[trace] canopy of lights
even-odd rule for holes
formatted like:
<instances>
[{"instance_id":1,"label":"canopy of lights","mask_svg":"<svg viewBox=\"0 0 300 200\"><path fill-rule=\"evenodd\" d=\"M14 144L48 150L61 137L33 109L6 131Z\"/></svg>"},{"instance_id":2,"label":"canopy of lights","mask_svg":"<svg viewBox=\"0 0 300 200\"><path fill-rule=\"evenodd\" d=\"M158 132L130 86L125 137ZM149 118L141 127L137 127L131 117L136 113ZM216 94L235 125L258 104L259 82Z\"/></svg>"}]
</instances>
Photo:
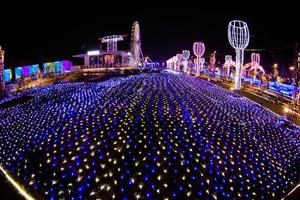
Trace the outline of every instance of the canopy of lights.
<instances>
[{"instance_id":1,"label":"canopy of lights","mask_svg":"<svg viewBox=\"0 0 300 200\"><path fill-rule=\"evenodd\" d=\"M0 108L0 164L19 184L23 185L30 194L38 199L196 199L278 199L287 194L299 182L299 129L290 124L286 126L278 126L280 117L263 107L245 98L205 81L181 73L175 74L165 72L144 74L115 78L99 83L69 83L33 88L0 101L0 105L26 95L34 96L30 100L15 106Z\"/></svg>"}]
</instances>

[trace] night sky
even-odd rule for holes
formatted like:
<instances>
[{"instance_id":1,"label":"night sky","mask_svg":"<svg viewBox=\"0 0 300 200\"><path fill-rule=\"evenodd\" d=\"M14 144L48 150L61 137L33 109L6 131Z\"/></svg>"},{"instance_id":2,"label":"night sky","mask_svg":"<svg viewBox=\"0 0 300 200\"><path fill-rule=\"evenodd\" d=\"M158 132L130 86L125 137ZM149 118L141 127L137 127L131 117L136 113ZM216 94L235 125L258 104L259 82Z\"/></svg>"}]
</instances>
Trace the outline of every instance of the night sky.
<instances>
[{"instance_id":1,"label":"night sky","mask_svg":"<svg viewBox=\"0 0 300 200\"><path fill-rule=\"evenodd\" d=\"M51 1L53 3L30 3L14 5L1 5L2 25L0 32L0 44L6 52L6 67L31 64L63 59L72 59L72 55L82 53L98 47L97 38L112 34L130 34L131 26L134 20L139 20L141 31L143 52L154 60L164 60L185 49L192 49L193 41L203 41L206 45L206 56L215 50L217 51L217 60L223 63L225 54L235 54L227 41L227 25L230 20L237 19L247 21L251 35L249 49L262 49L262 64L269 65L276 62L287 67L292 63L295 43L300 43L300 19L296 4L285 1L280 3L268 3L260 1L239 1L244 10L239 12L234 3L222 4L212 0L211 3L199 1L198 5L192 2L184 1L161 4L153 1L144 1L142 5L135 7L138 3L111 1L104 3L99 0L99 4L85 2L80 4L71 3L62 5ZM121 49L129 49L130 36L124 41L119 43ZM250 52L246 52L245 60L249 60Z\"/></svg>"}]
</instances>

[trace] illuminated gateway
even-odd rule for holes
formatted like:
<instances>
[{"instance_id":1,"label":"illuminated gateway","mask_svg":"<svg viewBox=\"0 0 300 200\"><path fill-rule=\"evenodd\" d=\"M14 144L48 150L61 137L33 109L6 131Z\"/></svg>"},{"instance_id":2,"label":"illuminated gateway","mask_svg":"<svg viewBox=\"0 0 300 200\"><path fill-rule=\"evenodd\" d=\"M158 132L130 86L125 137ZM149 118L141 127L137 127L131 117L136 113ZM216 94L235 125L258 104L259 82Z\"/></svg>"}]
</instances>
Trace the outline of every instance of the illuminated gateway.
<instances>
[{"instance_id":1,"label":"illuminated gateway","mask_svg":"<svg viewBox=\"0 0 300 200\"><path fill-rule=\"evenodd\" d=\"M118 42L123 41L127 38L127 35L112 35L99 38L100 44L106 44L106 48L104 50L98 49L89 51L85 54L73 55L74 58L84 58L84 64L81 69L97 70L105 68L116 69L137 68L144 64L144 60L142 51L141 46L141 40L139 22L135 21L132 26L131 32L131 36L130 51L118 50Z\"/></svg>"}]
</instances>

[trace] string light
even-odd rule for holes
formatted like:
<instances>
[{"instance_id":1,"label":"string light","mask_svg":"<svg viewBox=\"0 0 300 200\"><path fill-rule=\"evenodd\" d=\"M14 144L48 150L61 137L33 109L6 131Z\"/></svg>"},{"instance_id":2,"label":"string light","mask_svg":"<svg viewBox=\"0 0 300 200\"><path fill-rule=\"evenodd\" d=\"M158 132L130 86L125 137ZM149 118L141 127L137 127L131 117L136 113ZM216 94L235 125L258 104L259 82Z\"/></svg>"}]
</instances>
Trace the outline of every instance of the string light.
<instances>
[{"instance_id":1,"label":"string light","mask_svg":"<svg viewBox=\"0 0 300 200\"><path fill-rule=\"evenodd\" d=\"M7 109L0 108L0 117L4 116L0 122L0 164L22 183L27 190L35 193L43 199L106 199L132 199L136 197L140 199L254 199L280 198L287 194L298 181L299 173L296 166L299 159L297 148L297 140L293 140L296 128L275 126L279 117L261 106L212 84L190 76L165 72L158 74L146 74L110 79L100 83L77 83L59 84L31 89L0 101L2 103L29 93L35 96L32 100Z\"/></svg>"}]
</instances>

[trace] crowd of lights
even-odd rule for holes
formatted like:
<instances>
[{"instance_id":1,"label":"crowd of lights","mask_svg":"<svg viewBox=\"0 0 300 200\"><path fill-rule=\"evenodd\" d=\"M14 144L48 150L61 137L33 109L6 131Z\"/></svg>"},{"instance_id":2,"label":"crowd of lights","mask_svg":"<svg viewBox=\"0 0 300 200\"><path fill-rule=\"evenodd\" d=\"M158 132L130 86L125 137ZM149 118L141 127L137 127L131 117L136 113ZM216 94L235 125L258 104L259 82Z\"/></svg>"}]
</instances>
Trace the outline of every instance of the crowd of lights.
<instances>
[{"instance_id":1,"label":"crowd of lights","mask_svg":"<svg viewBox=\"0 0 300 200\"><path fill-rule=\"evenodd\" d=\"M29 93L35 97L31 100L7 109L0 108L0 165L30 192L44 199L228 199L277 199L285 195L297 184L299 176L299 168L297 164L299 160L299 141L296 137L300 130L290 125L286 127L276 125L280 117L257 104L205 81L200 80L192 76L164 72L166 73L146 74L112 79L99 83L68 83L34 88L2 100L0 104Z\"/></svg>"},{"instance_id":2,"label":"crowd of lights","mask_svg":"<svg viewBox=\"0 0 300 200\"><path fill-rule=\"evenodd\" d=\"M43 71L45 74L52 73L58 73L67 72L71 71L72 64L71 61L65 60L64 61L60 61L44 63L43 66Z\"/></svg>"},{"instance_id":3,"label":"crowd of lights","mask_svg":"<svg viewBox=\"0 0 300 200\"><path fill-rule=\"evenodd\" d=\"M19 78L25 77L23 78L28 77L37 76L40 71L39 69L39 65L37 64L33 65L19 67L16 67L15 70L15 78L17 79L21 79Z\"/></svg>"}]
</instances>

